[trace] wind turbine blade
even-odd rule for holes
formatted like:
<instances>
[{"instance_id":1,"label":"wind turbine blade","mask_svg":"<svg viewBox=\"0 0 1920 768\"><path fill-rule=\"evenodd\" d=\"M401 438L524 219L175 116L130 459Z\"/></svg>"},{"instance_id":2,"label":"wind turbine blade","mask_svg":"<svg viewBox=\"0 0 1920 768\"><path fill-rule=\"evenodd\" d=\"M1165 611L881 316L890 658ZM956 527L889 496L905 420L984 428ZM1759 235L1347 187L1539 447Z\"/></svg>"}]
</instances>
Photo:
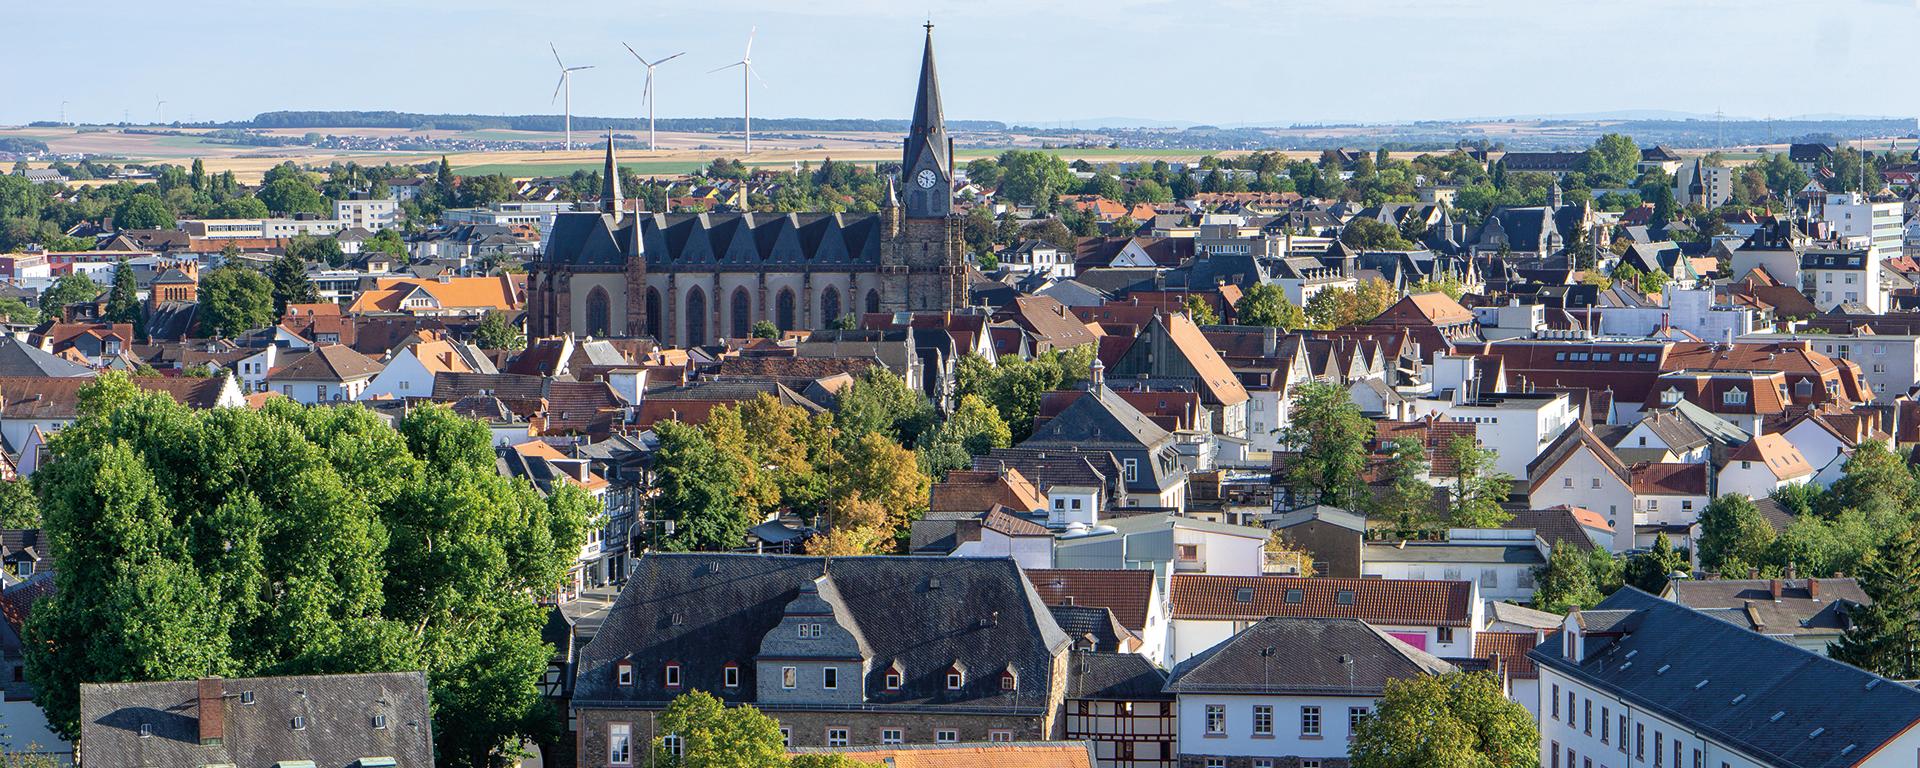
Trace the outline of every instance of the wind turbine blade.
<instances>
[{"instance_id":1,"label":"wind turbine blade","mask_svg":"<svg viewBox=\"0 0 1920 768\"><path fill-rule=\"evenodd\" d=\"M652 63L656 66L658 65L679 57L685 55L685 51L668 56Z\"/></svg>"},{"instance_id":2,"label":"wind turbine blade","mask_svg":"<svg viewBox=\"0 0 1920 768\"><path fill-rule=\"evenodd\" d=\"M563 73L556 85L556 88L550 103L557 101L560 94L566 83L567 78L563 71Z\"/></svg>"},{"instance_id":3,"label":"wind turbine blade","mask_svg":"<svg viewBox=\"0 0 1920 768\"><path fill-rule=\"evenodd\" d=\"M583 66L580 66L568 68L567 71L576 71L590 69L594 68L594 65L587 65Z\"/></svg>"},{"instance_id":4,"label":"wind turbine blade","mask_svg":"<svg viewBox=\"0 0 1920 768\"><path fill-rule=\"evenodd\" d=\"M760 76L756 70L749 66L746 70L751 73L754 79L762 83L763 88L770 87Z\"/></svg>"},{"instance_id":5,"label":"wind turbine blade","mask_svg":"<svg viewBox=\"0 0 1920 768\"><path fill-rule=\"evenodd\" d=\"M631 47L630 45L623 42L622 45L638 60L645 65L651 66L648 62L635 51Z\"/></svg>"},{"instance_id":6,"label":"wind turbine blade","mask_svg":"<svg viewBox=\"0 0 1920 768\"><path fill-rule=\"evenodd\" d=\"M565 66L558 55L557 50L551 42L550 44L550 49L552 52L557 64L564 70Z\"/></svg>"},{"instance_id":7,"label":"wind turbine blade","mask_svg":"<svg viewBox=\"0 0 1920 768\"><path fill-rule=\"evenodd\" d=\"M746 61L739 61L709 71L709 73L715 73L736 67L745 65Z\"/></svg>"},{"instance_id":8,"label":"wind turbine blade","mask_svg":"<svg viewBox=\"0 0 1920 768\"><path fill-rule=\"evenodd\" d=\"M643 103L651 104L651 91L653 80L652 68L649 67L643 90Z\"/></svg>"},{"instance_id":9,"label":"wind turbine blade","mask_svg":"<svg viewBox=\"0 0 1920 768\"><path fill-rule=\"evenodd\" d=\"M750 32L749 39L746 46L746 56L742 58L745 60L750 60L751 50L754 39L757 32L757 25L749 30Z\"/></svg>"}]
</instances>

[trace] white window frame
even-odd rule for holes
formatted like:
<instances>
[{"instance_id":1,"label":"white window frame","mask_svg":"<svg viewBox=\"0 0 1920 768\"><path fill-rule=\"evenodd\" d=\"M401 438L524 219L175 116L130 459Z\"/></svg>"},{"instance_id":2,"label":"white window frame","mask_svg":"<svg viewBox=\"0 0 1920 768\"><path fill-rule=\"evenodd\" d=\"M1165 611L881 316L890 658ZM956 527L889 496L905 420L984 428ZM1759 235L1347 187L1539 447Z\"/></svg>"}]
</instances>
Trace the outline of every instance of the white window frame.
<instances>
[{"instance_id":1,"label":"white window frame","mask_svg":"<svg viewBox=\"0 0 1920 768\"><path fill-rule=\"evenodd\" d=\"M822 668L822 688L828 690L835 690L838 686L838 668L833 666L827 666Z\"/></svg>"},{"instance_id":2,"label":"white window frame","mask_svg":"<svg viewBox=\"0 0 1920 768\"><path fill-rule=\"evenodd\" d=\"M783 666L781 669L781 687L785 690L793 690L797 688L797 668L793 666Z\"/></svg>"},{"instance_id":3,"label":"white window frame","mask_svg":"<svg viewBox=\"0 0 1920 768\"><path fill-rule=\"evenodd\" d=\"M935 743L957 743L958 739L957 733L957 729L945 728L935 730Z\"/></svg>"},{"instance_id":4,"label":"white window frame","mask_svg":"<svg viewBox=\"0 0 1920 768\"><path fill-rule=\"evenodd\" d=\"M849 745L850 741L850 733L849 729L845 727L829 726L825 731L826 740L825 745L829 747L845 747Z\"/></svg>"},{"instance_id":5,"label":"white window frame","mask_svg":"<svg viewBox=\"0 0 1920 768\"><path fill-rule=\"evenodd\" d=\"M1227 734L1226 707L1222 704L1206 704L1204 708L1204 733L1209 736L1223 736Z\"/></svg>"},{"instance_id":6,"label":"white window frame","mask_svg":"<svg viewBox=\"0 0 1920 768\"><path fill-rule=\"evenodd\" d=\"M883 745L897 745L904 744L904 730L900 728L883 728L881 731L880 743Z\"/></svg>"},{"instance_id":7,"label":"white window frame","mask_svg":"<svg viewBox=\"0 0 1920 768\"><path fill-rule=\"evenodd\" d=\"M608 734L608 752L610 765L632 765L632 740L631 723L610 723Z\"/></svg>"}]
</instances>

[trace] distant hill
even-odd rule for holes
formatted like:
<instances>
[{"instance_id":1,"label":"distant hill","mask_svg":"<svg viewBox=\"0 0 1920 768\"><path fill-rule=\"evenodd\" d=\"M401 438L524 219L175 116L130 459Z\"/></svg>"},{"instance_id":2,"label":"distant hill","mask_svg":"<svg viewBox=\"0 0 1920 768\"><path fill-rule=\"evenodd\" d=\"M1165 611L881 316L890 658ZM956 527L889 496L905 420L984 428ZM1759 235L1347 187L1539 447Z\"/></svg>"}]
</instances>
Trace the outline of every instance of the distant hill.
<instances>
[{"instance_id":1,"label":"distant hill","mask_svg":"<svg viewBox=\"0 0 1920 768\"><path fill-rule=\"evenodd\" d=\"M562 115L497 115L408 113L388 111L278 111L260 114L242 126L263 129L389 128L420 130L464 130L497 129L535 131L560 131L565 127ZM832 119L828 118L755 118L754 129L771 132L905 132L911 123L907 120ZM659 130L709 133L742 130L742 118L714 117L710 118L667 118L656 121ZM640 118L617 118L574 116L572 122L576 131L640 130L647 128L647 121ZM949 129L963 131L1001 131L1006 125L996 121L948 120Z\"/></svg>"}]
</instances>

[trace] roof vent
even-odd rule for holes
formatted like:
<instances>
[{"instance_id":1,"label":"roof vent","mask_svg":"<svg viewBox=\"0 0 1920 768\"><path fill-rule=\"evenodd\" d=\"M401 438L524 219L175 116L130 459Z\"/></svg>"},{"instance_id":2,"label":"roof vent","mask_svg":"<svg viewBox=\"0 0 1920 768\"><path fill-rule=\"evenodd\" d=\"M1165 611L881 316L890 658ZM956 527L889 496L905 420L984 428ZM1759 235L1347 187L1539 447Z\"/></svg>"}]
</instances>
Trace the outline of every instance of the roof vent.
<instances>
[{"instance_id":1,"label":"roof vent","mask_svg":"<svg viewBox=\"0 0 1920 768\"><path fill-rule=\"evenodd\" d=\"M292 729L298 731L306 729L306 721L305 716L297 715L292 718L291 725Z\"/></svg>"},{"instance_id":2,"label":"roof vent","mask_svg":"<svg viewBox=\"0 0 1920 768\"><path fill-rule=\"evenodd\" d=\"M706 572L710 574L716 574L720 573L721 569L719 562L709 562L706 567Z\"/></svg>"},{"instance_id":3,"label":"roof vent","mask_svg":"<svg viewBox=\"0 0 1920 768\"><path fill-rule=\"evenodd\" d=\"M1731 704L1737 705L1743 701L1747 696L1746 694L1742 693L1737 695L1733 700L1732 698Z\"/></svg>"},{"instance_id":4,"label":"roof vent","mask_svg":"<svg viewBox=\"0 0 1920 768\"><path fill-rule=\"evenodd\" d=\"M680 612L674 612L670 614L670 621L673 626L680 626L684 625L685 621L684 613Z\"/></svg>"},{"instance_id":5,"label":"roof vent","mask_svg":"<svg viewBox=\"0 0 1920 768\"><path fill-rule=\"evenodd\" d=\"M1808 734L1808 738L1810 739L1819 737L1825 731L1825 727L1818 727Z\"/></svg>"},{"instance_id":6,"label":"roof vent","mask_svg":"<svg viewBox=\"0 0 1920 768\"><path fill-rule=\"evenodd\" d=\"M1671 664L1667 664L1660 667L1656 670L1656 675L1660 675L1667 671L1671 668Z\"/></svg>"},{"instance_id":7,"label":"roof vent","mask_svg":"<svg viewBox=\"0 0 1920 768\"><path fill-rule=\"evenodd\" d=\"M1783 717L1784 717L1785 713L1784 711L1778 711L1769 718L1769 722L1776 722Z\"/></svg>"},{"instance_id":8,"label":"roof vent","mask_svg":"<svg viewBox=\"0 0 1920 768\"><path fill-rule=\"evenodd\" d=\"M139 727L139 738L151 738L153 735L153 729L152 724L143 722Z\"/></svg>"},{"instance_id":9,"label":"roof vent","mask_svg":"<svg viewBox=\"0 0 1920 768\"><path fill-rule=\"evenodd\" d=\"M377 714L372 716L371 720L372 728L379 730L383 730L387 728L387 719L385 715Z\"/></svg>"},{"instance_id":10,"label":"roof vent","mask_svg":"<svg viewBox=\"0 0 1920 768\"><path fill-rule=\"evenodd\" d=\"M1884 679L1876 677L1865 683L1865 690L1872 690Z\"/></svg>"},{"instance_id":11,"label":"roof vent","mask_svg":"<svg viewBox=\"0 0 1920 768\"><path fill-rule=\"evenodd\" d=\"M1637 649L1628 651L1624 658L1630 659L1637 655L1638 651Z\"/></svg>"},{"instance_id":12,"label":"roof vent","mask_svg":"<svg viewBox=\"0 0 1920 768\"><path fill-rule=\"evenodd\" d=\"M240 695L240 703L244 705L252 705L255 701L255 695L254 691L248 690L246 691L242 691Z\"/></svg>"},{"instance_id":13,"label":"roof vent","mask_svg":"<svg viewBox=\"0 0 1920 768\"><path fill-rule=\"evenodd\" d=\"M1624 671L1628 669L1632 666L1633 662L1627 661L1621 665L1619 669L1622 671Z\"/></svg>"},{"instance_id":14,"label":"roof vent","mask_svg":"<svg viewBox=\"0 0 1920 768\"><path fill-rule=\"evenodd\" d=\"M1848 754L1856 748L1857 744L1850 743L1843 748L1839 753L1842 757Z\"/></svg>"},{"instance_id":15,"label":"roof vent","mask_svg":"<svg viewBox=\"0 0 1920 768\"><path fill-rule=\"evenodd\" d=\"M939 577L929 577L927 584L927 589L932 590L936 590L941 588L941 583Z\"/></svg>"},{"instance_id":16,"label":"roof vent","mask_svg":"<svg viewBox=\"0 0 1920 768\"><path fill-rule=\"evenodd\" d=\"M1234 601L1238 603L1251 603L1253 598L1253 589L1244 587L1235 589Z\"/></svg>"},{"instance_id":17,"label":"roof vent","mask_svg":"<svg viewBox=\"0 0 1920 768\"><path fill-rule=\"evenodd\" d=\"M1695 685L1695 690L1697 690L1704 687L1708 684L1709 680L1704 679Z\"/></svg>"}]
</instances>

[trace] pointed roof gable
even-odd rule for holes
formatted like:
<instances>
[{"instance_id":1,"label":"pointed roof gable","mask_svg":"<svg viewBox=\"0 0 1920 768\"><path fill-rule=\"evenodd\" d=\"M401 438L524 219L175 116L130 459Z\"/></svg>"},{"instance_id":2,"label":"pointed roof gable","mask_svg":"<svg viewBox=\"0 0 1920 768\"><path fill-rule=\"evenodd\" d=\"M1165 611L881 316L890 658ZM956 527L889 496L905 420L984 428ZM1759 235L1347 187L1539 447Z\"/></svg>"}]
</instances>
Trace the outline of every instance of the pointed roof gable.
<instances>
[{"instance_id":1,"label":"pointed roof gable","mask_svg":"<svg viewBox=\"0 0 1920 768\"><path fill-rule=\"evenodd\" d=\"M903 169L912 169L917 158L924 153L930 153L940 169L950 173L953 168L949 156L942 104L940 96L931 35L932 23L926 25L927 31L918 87L911 125L903 153Z\"/></svg>"},{"instance_id":2,"label":"pointed roof gable","mask_svg":"<svg viewBox=\"0 0 1920 768\"><path fill-rule=\"evenodd\" d=\"M1527 476L1530 481L1530 491L1538 491L1545 479L1562 464L1583 449L1591 451L1605 468L1623 485L1630 484L1630 470L1609 447L1594 434L1584 421L1575 421L1527 467Z\"/></svg>"}]
</instances>

